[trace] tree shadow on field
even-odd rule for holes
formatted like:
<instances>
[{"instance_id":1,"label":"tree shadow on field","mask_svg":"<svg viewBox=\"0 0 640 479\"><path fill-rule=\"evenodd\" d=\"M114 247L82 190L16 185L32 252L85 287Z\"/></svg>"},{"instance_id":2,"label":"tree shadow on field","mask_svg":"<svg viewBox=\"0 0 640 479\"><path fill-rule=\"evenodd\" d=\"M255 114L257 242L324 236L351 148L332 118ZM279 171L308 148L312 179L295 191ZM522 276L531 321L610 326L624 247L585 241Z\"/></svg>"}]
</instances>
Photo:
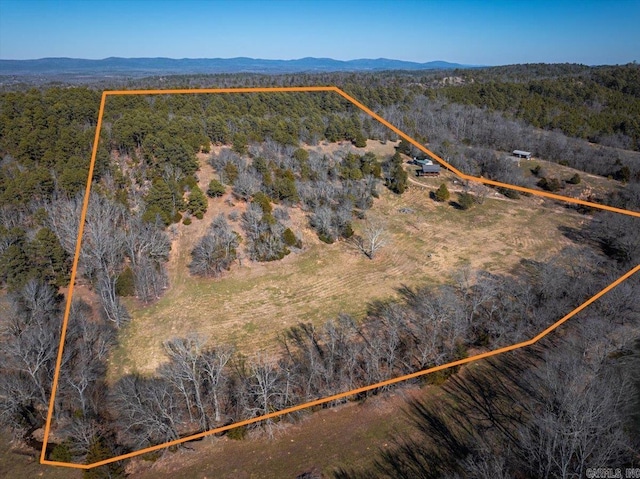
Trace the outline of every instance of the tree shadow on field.
<instances>
[{"instance_id":1,"label":"tree shadow on field","mask_svg":"<svg viewBox=\"0 0 640 479\"><path fill-rule=\"evenodd\" d=\"M556 202L564 208L568 210L582 214L586 216L591 215L600 211L596 208L584 205L576 204L569 202ZM588 201L599 204L606 204L606 200L602 198L598 197L591 197L591 196L587 198L587 202Z\"/></svg>"},{"instance_id":2,"label":"tree shadow on field","mask_svg":"<svg viewBox=\"0 0 640 479\"><path fill-rule=\"evenodd\" d=\"M584 227L574 227L563 225L559 225L558 229L563 236L575 243L583 245L588 245L593 247L600 248L601 246L600 242L591 234L590 234L588 229Z\"/></svg>"}]
</instances>

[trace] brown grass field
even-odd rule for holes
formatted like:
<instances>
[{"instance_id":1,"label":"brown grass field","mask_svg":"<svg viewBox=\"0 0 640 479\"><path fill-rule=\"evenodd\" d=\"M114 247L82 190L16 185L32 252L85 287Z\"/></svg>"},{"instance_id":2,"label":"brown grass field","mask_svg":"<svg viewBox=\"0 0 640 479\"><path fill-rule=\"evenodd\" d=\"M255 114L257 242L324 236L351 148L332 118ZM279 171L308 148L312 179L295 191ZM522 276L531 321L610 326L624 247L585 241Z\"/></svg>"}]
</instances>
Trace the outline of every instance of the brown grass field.
<instances>
[{"instance_id":1,"label":"brown grass field","mask_svg":"<svg viewBox=\"0 0 640 479\"><path fill-rule=\"evenodd\" d=\"M551 202L534 197L509 200L490 190L484 202L467 211L458 210L445 203L435 203L428 194L443 182L448 184L454 201L462 186L455 176L447 172L437 178L415 178L407 192L398 197L381 187L381 195L367 215L369 219L386 225L388 243L372 262L346 242L327 245L319 242L313 232L308 229L305 215L299 208L291 211L292 230L303 234L304 251L291 254L280 261L260 264L242 260L220 279L204 279L191 276L188 271L191 250L216 215L228 212L233 208L224 202L227 197L211 200L205 218L190 225L176 224L168 270L171 284L165 295L154 304L144 305L131 298L126 301L133 320L120 333L118 346L112 355L109 374L111 380L130 372L150 374L165 360L162 341L195 333L201 334L213 344L232 344L245 353L274 348L279 333L300 322L320 324L342 312L361 318L372 300L392 297L400 286L444 282L458 268L467 265L497 273L507 273L523 259L545 259L572 243L559 230L560 226L578 227L586 218ZM381 156L393 154L394 143L381 144L370 141L368 147ZM203 160L199 178L203 190L215 173ZM238 201L234 208L242 211L244 204ZM236 231L241 231L239 223L231 223ZM473 185L477 192L483 185ZM356 231L363 223L356 222Z\"/></svg>"},{"instance_id":2,"label":"brown grass field","mask_svg":"<svg viewBox=\"0 0 640 479\"><path fill-rule=\"evenodd\" d=\"M509 275L522 259L546 259L572 243L559 231L561 226L576 228L588 219L554 202L531 196L512 201L481 185L471 184L474 194L487 194L484 202L465 212L429 199L429 194L445 181L454 199L463 186L453 174L445 173L438 178L412 178L409 190L400 197L381 188L381 196L366 216L385 225L389 242L372 262L345 242L323 245L307 227L306 215L298 209L291 210L291 228L303 236L304 248L278 262L259 264L244 260L218 280L193 278L188 271L191 250L216 215L245 207L241 201L230 207L225 197L210 201L204 220L175 225L169 268L170 287L160 301L146 306L129 297L125 300L134 320L120 332L119 345L110 358L110 380L132 371L150 375L165 359L161 343L166 339L200 332L213 343L231 343L244 353L275 347L275 340L285 329L303 320L319 324L343 311L362 318L370 301L392 297L400 285L434 284L448 281L452 272L464 265ZM225 478L270 478L293 477L304 472L328 473L340 464L358 468L368 466L379 449L385 449L391 432L407 430L402 414L397 414L409 397L429 398L440 393L437 387L416 388L406 386L371 400L319 411L294 424L276 426L274 437L267 441L264 432L256 431L243 441L215 437L188 444L182 450L168 451L157 460L137 459L128 466L129 477L140 479ZM39 465L35 456L10 450L10 443L0 436L0 477L81 478L81 471ZM618 183L581 173L584 188L612 190ZM572 170L536 160L525 168L539 163L554 176L570 178ZM369 142L367 149L381 156L392 155L394 143ZM199 185L204 189L215 173L203 159ZM92 293L79 286L76 292L92 302ZM339 149L341 145L323 145L324 152ZM0 297L0 316L6 306ZM240 232L239 223L230 223Z\"/></svg>"}]
</instances>

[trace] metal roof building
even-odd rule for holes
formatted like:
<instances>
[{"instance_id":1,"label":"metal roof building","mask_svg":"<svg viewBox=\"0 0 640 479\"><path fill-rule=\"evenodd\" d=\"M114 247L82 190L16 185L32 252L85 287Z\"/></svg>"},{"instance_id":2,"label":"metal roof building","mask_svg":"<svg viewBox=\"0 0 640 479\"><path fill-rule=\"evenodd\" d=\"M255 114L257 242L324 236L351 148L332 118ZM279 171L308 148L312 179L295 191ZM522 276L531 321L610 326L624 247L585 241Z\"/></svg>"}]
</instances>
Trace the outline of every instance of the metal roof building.
<instances>
[{"instance_id":1,"label":"metal roof building","mask_svg":"<svg viewBox=\"0 0 640 479\"><path fill-rule=\"evenodd\" d=\"M521 150L514 150L512 154L514 156L518 158L531 159L532 153L530 152L525 151Z\"/></svg>"}]
</instances>

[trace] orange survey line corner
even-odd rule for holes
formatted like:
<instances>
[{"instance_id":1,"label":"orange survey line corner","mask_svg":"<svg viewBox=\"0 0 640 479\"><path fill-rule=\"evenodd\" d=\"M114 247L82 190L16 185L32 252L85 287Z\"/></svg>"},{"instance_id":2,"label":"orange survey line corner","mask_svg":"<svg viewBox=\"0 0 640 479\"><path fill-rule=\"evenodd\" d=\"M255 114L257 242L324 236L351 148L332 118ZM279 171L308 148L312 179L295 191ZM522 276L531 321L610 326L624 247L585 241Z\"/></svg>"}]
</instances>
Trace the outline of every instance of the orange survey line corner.
<instances>
[{"instance_id":1,"label":"orange survey line corner","mask_svg":"<svg viewBox=\"0 0 640 479\"><path fill-rule=\"evenodd\" d=\"M234 428L248 425L326 403L433 373L442 370L494 356L532 345L550 333L605 294L635 274L640 270L640 264L632 269L534 337L528 340L498 349L369 385L315 400L257 417L252 418L168 442L145 448L90 464L65 463L47 459L47 447L50 434L56 394L59 380L68 323L88 205L107 96L122 95L207 94L293 92L335 92L432 158L463 179L509 188L539 196L632 216L640 217L640 212L621 209L527 188L508 184L464 174L418 142L381 117L354 98L335 86L311 86L307 87L231 88L148 90L119 90L103 91L101 99L81 215L66 304L61 329L61 333L45 426L43 443L39 462L44 465L58 466L85 470L130 458L226 431Z\"/></svg>"}]
</instances>

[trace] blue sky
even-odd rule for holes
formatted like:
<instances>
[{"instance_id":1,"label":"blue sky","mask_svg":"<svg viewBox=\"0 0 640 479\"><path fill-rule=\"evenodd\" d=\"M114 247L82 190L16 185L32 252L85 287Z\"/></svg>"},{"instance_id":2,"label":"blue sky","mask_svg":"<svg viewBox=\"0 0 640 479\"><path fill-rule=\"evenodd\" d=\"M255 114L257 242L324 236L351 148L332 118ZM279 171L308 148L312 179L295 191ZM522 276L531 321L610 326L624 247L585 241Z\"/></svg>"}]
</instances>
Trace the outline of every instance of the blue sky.
<instances>
[{"instance_id":1,"label":"blue sky","mask_svg":"<svg viewBox=\"0 0 640 479\"><path fill-rule=\"evenodd\" d=\"M240 56L271 59L291 59L309 56L347 59L384 57L421 62L439 60L468 64L494 65L535 62L572 62L588 64L614 64L640 61L640 0L471 1L459 0L376 1L290 0L259 1L207 0L160 1L148 0L0 0L0 59L30 59L47 57L100 58L111 57L230 58Z\"/></svg>"}]
</instances>

